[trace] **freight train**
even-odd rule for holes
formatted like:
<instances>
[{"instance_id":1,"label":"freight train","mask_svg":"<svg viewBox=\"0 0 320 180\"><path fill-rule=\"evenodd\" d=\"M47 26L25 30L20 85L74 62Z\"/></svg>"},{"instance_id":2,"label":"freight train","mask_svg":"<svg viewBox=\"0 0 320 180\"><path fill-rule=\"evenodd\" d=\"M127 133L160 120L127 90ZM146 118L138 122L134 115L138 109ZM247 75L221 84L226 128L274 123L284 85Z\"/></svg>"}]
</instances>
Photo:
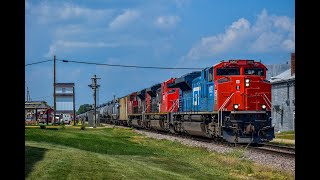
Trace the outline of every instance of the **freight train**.
<instances>
[{"instance_id":1,"label":"freight train","mask_svg":"<svg viewBox=\"0 0 320 180\"><path fill-rule=\"evenodd\" d=\"M208 137L218 141L226 141L230 143L258 143L270 141L274 138L274 128L271 123L271 84L266 78L267 67L260 62L252 60L230 60L228 61L222 61L211 67L208 67L202 70L189 73L177 78L171 78L163 82L141 90L113 100L101 105L97 109L101 123L102 122L147 129L152 129L174 133L185 134ZM80 118L87 117L87 112L78 116Z\"/></svg>"}]
</instances>

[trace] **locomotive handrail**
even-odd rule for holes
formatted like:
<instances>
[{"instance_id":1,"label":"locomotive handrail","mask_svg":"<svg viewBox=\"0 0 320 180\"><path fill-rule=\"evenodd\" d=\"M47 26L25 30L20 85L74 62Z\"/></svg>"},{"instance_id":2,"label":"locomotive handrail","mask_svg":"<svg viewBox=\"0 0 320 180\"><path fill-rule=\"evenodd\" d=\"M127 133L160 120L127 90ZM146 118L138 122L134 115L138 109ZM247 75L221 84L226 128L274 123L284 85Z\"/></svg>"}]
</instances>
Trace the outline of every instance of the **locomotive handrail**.
<instances>
[{"instance_id":1,"label":"locomotive handrail","mask_svg":"<svg viewBox=\"0 0 320 180\"><path fill-rule=\"evenodd\" d=\"M234 93L232 93L225 101L222 105L218 110L218 126L219 128L221 124L222 127L222 111L225 106L229 100L230 100ZM220 112L221 110L221 114L220 116ZM220 133L221 135L221 130Z\"/></svg>"}]
</instances>

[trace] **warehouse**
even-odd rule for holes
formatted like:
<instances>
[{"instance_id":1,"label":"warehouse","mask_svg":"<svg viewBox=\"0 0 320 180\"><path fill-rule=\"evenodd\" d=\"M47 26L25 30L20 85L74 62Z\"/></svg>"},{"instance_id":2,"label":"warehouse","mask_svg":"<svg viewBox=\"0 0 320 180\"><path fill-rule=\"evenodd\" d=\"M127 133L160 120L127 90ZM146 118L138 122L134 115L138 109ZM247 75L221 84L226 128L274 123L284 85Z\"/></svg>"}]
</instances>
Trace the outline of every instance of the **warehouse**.
<instances>
[{"instance_id":1,"label":"warehouse","mask_svg":"<svg viewBox=\"0 0 320 180\"><path fill-rule=\"evenodd\" d=\"M295 131L295 53L291 53L291 68L276 76L271 78L272 88L272 102L273 106L272 111L272 122L275 127L275 131Z\"/></svg>"}]
</instances>

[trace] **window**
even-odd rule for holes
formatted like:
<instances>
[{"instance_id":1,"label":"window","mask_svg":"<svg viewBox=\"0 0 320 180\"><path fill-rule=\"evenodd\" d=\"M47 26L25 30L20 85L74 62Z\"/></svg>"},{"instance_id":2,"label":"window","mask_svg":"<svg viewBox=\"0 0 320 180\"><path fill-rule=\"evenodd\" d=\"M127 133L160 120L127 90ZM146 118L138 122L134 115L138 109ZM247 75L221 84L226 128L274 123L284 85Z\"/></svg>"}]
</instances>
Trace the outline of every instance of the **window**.
<instances>
[{"instance_id":1,"label":"window","mask_svg":"<svg viewBox=\"0 0 320 180\"><path fill-rule=\"evenodd\" d=\"M66 88L62 88L62 93L65 93L66 92Z\"/></svg>"},{"instance_id":2,"label":"window","mask_svg":"<svg viewBox=\"0 0 320 180\"><path fill-rule=\"evenodd\" d=\"M217 71L217 75L221 76L226 75L240 75L240 68L218 68Z\"/></svg>"},{"instance_id":3,"label":"window","mask_svg":"<svg viewBox=\"0 0 320 180\"><path fill-rule=\"evenodd\" d=\"M175 93L176 92L175 88L171 89L167 92L170 93Z\"/></svg>"},{"instance_id":4,"label":"window","mask_svg":"<svg viewBox=\"0 0 320 180\"><path fill-rule=\"evenodd\" d=\"M213 68L212 66L209 70L209 74L208 81L211 82L213 81Z\"/></svg>"},{"instance_id":5,"label":"window","mask_svg":"<svg viewBox=\"0 0 320 180\"><path fill-rule=\"evenodd\" d=\"M262 68L246 68L244 69L245 75L253 75L264 76L264 69Z\"/></svg>"}]
</instances>

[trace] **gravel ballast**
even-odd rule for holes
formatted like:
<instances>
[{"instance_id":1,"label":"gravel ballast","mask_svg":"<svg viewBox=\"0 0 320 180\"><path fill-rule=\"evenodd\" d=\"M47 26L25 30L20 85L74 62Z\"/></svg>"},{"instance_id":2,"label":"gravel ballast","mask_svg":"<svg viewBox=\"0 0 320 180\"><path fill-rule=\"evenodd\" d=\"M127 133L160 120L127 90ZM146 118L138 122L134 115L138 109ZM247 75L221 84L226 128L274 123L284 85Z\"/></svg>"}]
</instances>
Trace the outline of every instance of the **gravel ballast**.
<instances>
[{"instance_id":1,"label":"gravel ballast","mask_svg":"<svg viewBox=\"0 0 320 180\"><path fill-rule=\"evenodd\" d=\"M247 149L244 154L244 158L250 160L259 164L268 165L276 168L277 169L281 169L287 171L295 172L295 158L293 157L284 156L279 154L273 154L254 151L256 150ZM226 153L230 152L235 148L228 147L224 145L206 142L199 141L188 138L172 136L170 135L160 134L155 132L151 132L143 130L140 130L134 129L134 131L140 134L142 134L155 139L165 139L167 140L180 142L182 144L195 147L201 147L205 148L209 151L215 151L221 153Z\"/></svg>"}]
</instances>

